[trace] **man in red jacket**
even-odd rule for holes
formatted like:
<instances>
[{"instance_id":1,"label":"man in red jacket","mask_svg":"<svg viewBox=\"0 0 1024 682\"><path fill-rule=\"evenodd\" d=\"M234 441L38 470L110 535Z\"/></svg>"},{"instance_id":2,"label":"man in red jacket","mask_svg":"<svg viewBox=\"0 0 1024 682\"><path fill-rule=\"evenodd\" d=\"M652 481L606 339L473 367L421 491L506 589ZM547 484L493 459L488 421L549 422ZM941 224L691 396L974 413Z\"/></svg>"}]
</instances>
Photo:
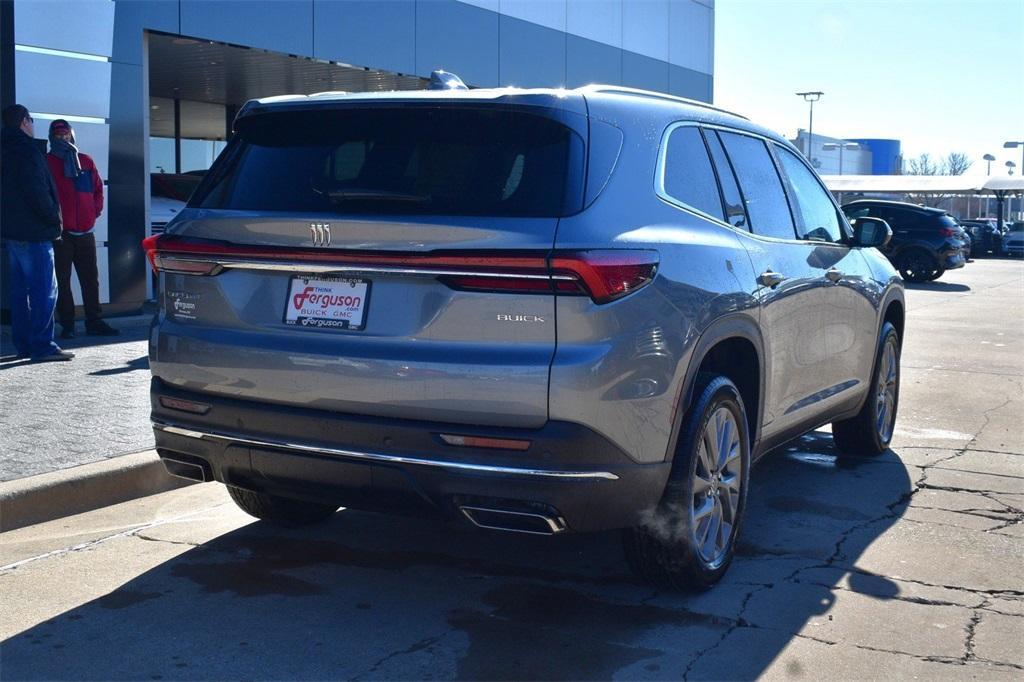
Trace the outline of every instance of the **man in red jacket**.
<instances>
[{"instance_id":1,"label":"man in red jacket","mask_svg":"<svg viewBox=\"0 0 1024 682\"><path fill-rule=\"evenodd\" d=\"M75 312L71 283L72 265L76 271L82 294L86 319L85 326L87 334L110 336L120 333L101 319L96 243L93 231L96 221L103 209L103 184L92 158L77 150L73 128L66 120L58 119L52 122L49 129L50 152L47 156L47 163L56 185L61 210L64 217L62 239L54 244L55 267L58 284L57 316L62 328L61 339L75 338L74 324Z\"/></svg>"}]
</instances>

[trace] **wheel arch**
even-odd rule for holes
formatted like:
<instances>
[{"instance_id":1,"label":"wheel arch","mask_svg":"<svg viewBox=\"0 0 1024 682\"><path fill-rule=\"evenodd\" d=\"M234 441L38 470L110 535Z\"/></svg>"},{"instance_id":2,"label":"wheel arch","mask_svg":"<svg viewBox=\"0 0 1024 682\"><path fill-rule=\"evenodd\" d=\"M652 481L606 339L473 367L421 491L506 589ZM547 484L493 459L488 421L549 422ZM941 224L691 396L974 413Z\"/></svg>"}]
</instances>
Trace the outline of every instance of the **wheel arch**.
<instances>
[{"instance_id":1,"label":"wheel arch","mask_svg":"<svg viewBox=\"0 0 1024 682\"><path fill-rule=\"evenodd\" d=\"M763 338L756 322L750 316L743 314L731 314L717 320L707 327L696 342L675 405L672 429L664 461L671 461L677 448L683 419L693 403L698 375L704 370L727 376L739 389L747 415L748 429L752 456L756 455L756 447L760 437L765 390L765 378L766 374Z\"/></svg>"}]
</instances>

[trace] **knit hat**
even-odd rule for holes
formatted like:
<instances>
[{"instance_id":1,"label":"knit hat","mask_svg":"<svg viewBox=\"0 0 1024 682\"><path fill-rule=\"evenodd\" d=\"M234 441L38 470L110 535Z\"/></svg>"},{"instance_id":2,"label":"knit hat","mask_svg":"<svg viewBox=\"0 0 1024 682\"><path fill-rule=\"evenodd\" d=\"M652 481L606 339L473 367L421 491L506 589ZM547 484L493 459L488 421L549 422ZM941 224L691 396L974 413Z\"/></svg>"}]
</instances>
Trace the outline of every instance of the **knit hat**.
<instances>
[{"instance_id":1,"label":"knit hat","mask_svg":"<svg viewBox=\"0 0 1024 682\"><path fill-rule=\"evenodd\" d=\"M71 125L65 119L57 119L52 121L49 127L49 134L48 136L52 138L55 134L68 132L74 139L74 131Z\"/></svg>"}]
</instances>

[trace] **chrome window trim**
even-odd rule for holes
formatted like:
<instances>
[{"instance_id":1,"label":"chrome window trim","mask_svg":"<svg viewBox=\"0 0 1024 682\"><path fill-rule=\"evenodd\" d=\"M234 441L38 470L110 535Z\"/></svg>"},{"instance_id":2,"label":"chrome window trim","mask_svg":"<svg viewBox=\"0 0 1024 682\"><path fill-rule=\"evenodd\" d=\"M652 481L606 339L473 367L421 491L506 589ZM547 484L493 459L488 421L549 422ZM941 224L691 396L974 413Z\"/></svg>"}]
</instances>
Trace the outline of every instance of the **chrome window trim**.
<instances>
[{"instance_id":1,"label":"chrome window trim","mask_svg":"<svg viewBox=\"0 0 1024 682\"><path fill-rule=\"evenodd\" d=\"M288 450L299 452L406 465L425 466L449 470L476 473L576 480L618 480L618 476L610 472L598 471L568 471L521 468L424 459L420 458L309 445L284 441L256 439L234 434L179 427L153 419L152 424L154 429L177 435L200 440L214 439L253 446Z\"/></svg>"},{"instance_id":2,"label":"chrome window trim","mask_svg":"<svg viewBox=\"0 0 1024 682\"><path fill-rule=\"evenodd\" d=\"M668 139L672 132L679 127L690 126L706 129L723 131L755 138L761 140L769 145L775 145L785 148L779 141L758 133L724 125L693 121L676 121L668 126L663 134L659 149L655 175L655 192L658 197L673 206L744 236L771 243L806 244L813 246L829 246L850 248L849 244L834 242L820 242L798 238L795 233L796 225L794 217L794 239L788 239L759 234L748 229L741 229L674 198L665 191L664 184ZM843 214L841 208L831 193L822 185L839 214ZM840 222L846 225L846 237L853 235L844 214ZM775 164L774 149L769 146L769 152ZM788 206L789 198L788 193L783 185ZM818 173L813 172L814 177L821 183ZM780 174L780 182L786 181ZM803 157L798 153L797 158Z\"/></svg>"}]
</instances>

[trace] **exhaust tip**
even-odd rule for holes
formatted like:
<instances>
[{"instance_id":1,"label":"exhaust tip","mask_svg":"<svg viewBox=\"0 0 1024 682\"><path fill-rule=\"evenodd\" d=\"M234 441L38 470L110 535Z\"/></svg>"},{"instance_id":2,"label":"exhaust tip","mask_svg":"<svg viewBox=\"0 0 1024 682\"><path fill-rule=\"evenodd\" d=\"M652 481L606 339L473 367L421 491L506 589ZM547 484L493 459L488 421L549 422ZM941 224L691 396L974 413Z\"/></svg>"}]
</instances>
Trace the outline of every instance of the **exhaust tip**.
<instances>
[{"instance_id":1,"label":"exhaust tip","mask_svg":"<svg viewBox=\"0 0 1024 682\"><path fill-rule=\"evenodd\" d=\"M173 457L160 456L165 468L170 475L194 481L202 482L206 482L214 480L210 466L205 462L201 463L172 458Z\"/></svg>"},{"instance_id":2,"label":"exhaust tip","mask_svg":"<svg viewBox=\"0 0 1024 682\"><path fill-rule=\"evenodd\" d=\"M459 506L460 511L475 525L481 528L539 535L552 535L560 533L566 530L565 520L558 516L545 514L503 510L471 506Z\"/></svg>"}]
</instances>

